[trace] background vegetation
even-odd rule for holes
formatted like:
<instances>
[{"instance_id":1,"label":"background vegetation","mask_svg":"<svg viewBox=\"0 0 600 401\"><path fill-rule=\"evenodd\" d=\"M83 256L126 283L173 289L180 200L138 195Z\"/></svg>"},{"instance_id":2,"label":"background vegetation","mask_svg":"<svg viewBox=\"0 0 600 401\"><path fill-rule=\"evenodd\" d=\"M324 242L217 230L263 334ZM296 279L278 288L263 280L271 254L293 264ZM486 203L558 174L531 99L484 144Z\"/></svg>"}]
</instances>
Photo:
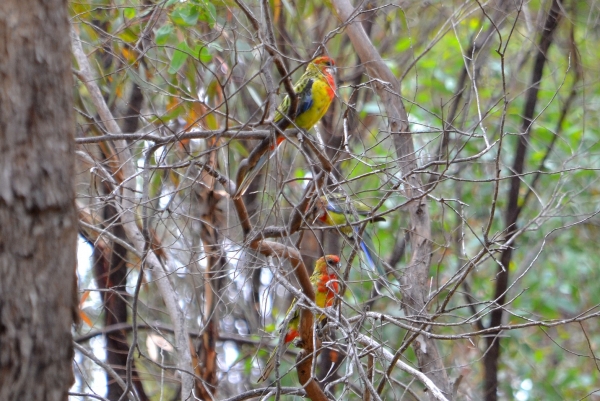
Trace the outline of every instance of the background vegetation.
<instances>
[{"instance_id":1,"label":"background vegetation","mask_svg":"<svg viewBox=\"0 0 600 401\"><path fill-rule=\"evenodd\" d=\"M260 369L279 337L277 329L293 296L285 289L298 284L293 269L310 269L316 257L331 253L342 254L345 292L322 337L323 349L314 370L327 396L337 399L441 400L417 373L424 372L447 399L484 400L573 400L598 398L600 371L596 354L599 345L598 190L599 86L598 82L599 10L595 3L574 1L359 1L350 15L346 0L205 1L92 0L70 2L74 61L78 170L77 198L81 236L93 248L91 263L79 265L82 325L76 332L75 393L114 400L133 389L140 400L188 399L190 389L200 399L238 400L270 396L291 399L305 395L294 368L296 347L283 356L276 382L256 385ZM307 61L321 52L333 57L338 67L338 90L334 103L321 123L304 136L289 130L288 140L240 202L229 197L238 166L261 139L268 137L273 110L286 92L284 81L300 77ZM387 220L367 227L390 272L385 279L367 271L354 243L316 224L296 206L313 195L337 192L361 199ZM390 115L391 104L405 107L408 124L399 117ZM363 29L375 52L351 33ZM305 389L311 399L320 399L317 390Z\"/></svg>"}]
</instances>

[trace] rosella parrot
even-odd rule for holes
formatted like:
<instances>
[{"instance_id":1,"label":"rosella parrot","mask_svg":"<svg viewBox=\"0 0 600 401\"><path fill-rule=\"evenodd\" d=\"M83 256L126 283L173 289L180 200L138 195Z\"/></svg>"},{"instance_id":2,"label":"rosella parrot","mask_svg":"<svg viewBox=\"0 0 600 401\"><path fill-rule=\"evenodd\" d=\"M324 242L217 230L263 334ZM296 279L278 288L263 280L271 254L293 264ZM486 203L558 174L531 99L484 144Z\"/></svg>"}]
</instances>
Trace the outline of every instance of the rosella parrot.
<instances>
[{"instance_id":1,"label":"rosella parrot","mask_svg":"<svg viewBox=\"0 0 600 401\"><path fill-rule=\"evenodd\" d=\"M342 195L337 195L331 194L326 196L322 196L316 199L315 209L316 215L316 219L329 226L338 226L341 233L351 238L359 232L359 225L350 225L350 223L356 222L366 217L371 213L371 209L364 203L358 200L351 200ZM365 256L368 267L373 271L377 271L383 278L387 275L382 264L381 259L373 255L374 246L368 234L364 232L359 244ZM384 217L375 217L370 220L372 222L385 221Z\"/></svg>"},{"instance_id":2,"label":"rosella parrot","mask_svg":"<svg viewBox=\"0 0 600 401\"><path fill-rule=\"evenodd\" d=\"M335 255L327 255L318 259L315 264L314 271L310 278L312 284L315 291L315 303L317 307L324 308L332 306L336 295L339 291L339 281L337 273L339 269L339 257ZM287 329L286 334L283 342L287 345L299 336L300 316L300 311L294 308L297 301L295 298L286 314L286 320L288 324L286 328L280 328L280 330ZM278 348L278 345L271 353L258 381L259 382L266 380L274 367ZM317 321L322 321L326 316L321 314L316 317ZM288 315L293 312L293 317Z\"/></svg>"},{"instance_id":3,"label":"rosella parrot","mask_svg":"<svg viewBox=\"0 0 600 401\"><path fill-rule=\"evenodd\" d=\"M292 125L302 130L309 130L322 118L327 111L335 95L336 86L335 77L335 63L331 58L324 56L316 58L308 64L305 72L300 79L294 86L294 91L299 97L298 109ZM238 188L233 198L238 198L243 195L260 170L275 153L280 144L284 141L285 137L277 131L275 141L259 159L254 166L249 169L238 184ZM291 103L290 97L286 96L278 108L274 120L275 124L283 121L289 110ZM267 141L271 141L270 137Z\"/></svg>"}]
</instances>

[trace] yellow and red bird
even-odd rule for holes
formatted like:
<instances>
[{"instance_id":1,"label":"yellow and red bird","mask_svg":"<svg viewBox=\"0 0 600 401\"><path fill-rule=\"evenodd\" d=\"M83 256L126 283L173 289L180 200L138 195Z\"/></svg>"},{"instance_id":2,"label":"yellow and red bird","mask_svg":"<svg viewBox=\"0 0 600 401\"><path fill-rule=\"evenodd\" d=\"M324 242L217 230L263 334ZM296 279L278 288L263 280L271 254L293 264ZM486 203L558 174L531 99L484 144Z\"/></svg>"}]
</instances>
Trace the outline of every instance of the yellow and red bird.
<instances>
[{"instance_id":1,"label":"yellow and red bird","mask_svg":"<svg viewBox=\"0 0 600 401\"><path fill-rule=\"evenodd\" d=\"M354 239L359 230L359 225L353 224L370 215L372 211L363 201L348 199L346 196L337 194L330 194L317 198L314 209L316 220L330 226L338 226L339 231L347 237ZM360 239L359 237L359 245L365 256L367 264L371 271L377 270L378 274L385 278L386 273L380 258L373 253L375 249L373 243L368 234L365 231ZM373 217L368 221L373 222L385 221L384 217Z\"/></svg>"},{"instance_id":2,"label":"yellow and red bird","mask_svg":"<svg viewBox=\"0 0 600 401\"><path fill-rule=\"evenodd\" d=\"M339 292L339 281L337 273L339 269L339 257L335 255L327 255L316 260L314 271L310 278L312 284L315 291L315 303L317 307L324 308L332 306L335 299L335 295ZM283 342L287 345L299 336L300 316L300 310L294 307L298 299L294 299L286 315L287 326L280 328L280 331L285 329L287 331ZM266 380L274 367L278 348L278 345L271 353L258 381L259 382ZM321 314L316 317L318 321L322 321L326 316ZM291 312L293 315L289 316Z\"/></svg>"},{"instance_id":3,"label":"yellow and red bird","mask_svg":"<svg viewBox=\"0 0 600 401\"><path fill-rule=\"evenodd\" d=\"M334 60L326 56L316 58L309 63L304 74L294 86L294 90L299 98L298 107L292 126L303 130L309 130L322 118L327 111L335 95L336 87L335 76L336 72ZM270 145L268 149L259 159L254 166L249 169L239 183L234 199L243 195L260 170L273 155L285 137L277 131L274 143ZM275 124L283 120L288 113L292 102L289 96L286 96L283 101L277 109L274 120Z\"/></svg>"}]
</instances>

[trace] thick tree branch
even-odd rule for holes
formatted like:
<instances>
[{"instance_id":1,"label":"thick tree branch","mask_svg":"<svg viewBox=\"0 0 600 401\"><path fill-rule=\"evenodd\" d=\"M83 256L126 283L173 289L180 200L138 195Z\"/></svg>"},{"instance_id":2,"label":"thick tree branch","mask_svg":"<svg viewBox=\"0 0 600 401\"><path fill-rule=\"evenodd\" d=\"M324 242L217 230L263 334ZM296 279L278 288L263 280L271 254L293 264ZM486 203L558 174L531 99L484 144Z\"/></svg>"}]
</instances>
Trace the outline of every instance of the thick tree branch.
<instances>
[{"instance_id":1,"label":"thick tree branch","mask_svg":"<svg viewBox=\"0 0 600 401\"><path fill-rule=\"evenodd\" d=\"M314 321L311 309L302 308L299 329L301 342L303 347L297 358L298 363L296 367L300 383L305 389L309 398L313 401L327 401L327 398L312 375L313 360L316 355L315 348L313 343L314 339L313 326ZM290 247L274 242L261 240L263 241L252 242L252 247L265 256L270 256L290 260L294 273L300 285L302 292L313 305L315 301L315 293L307 270L298 251Z\"/></svg>"},{"instance_id":2,"label":"thick tree branch","mask_svg":"<svg viewBox=\"0 0 600 401\"><path fill-rule=\"evenodd\" d=\"M274 395L277 393L281 394L294 395L301 397L305 397L308 393L302 389L291 387L268 387L264 388L261 388L250 390L232 397L228 398L222 401L242 401L250 399L254 399L260 397L263 399L268 399L270 395Z\"/></svg>"},{"instance_id":3,"label":"thick tree branch","mask_svg":"<svg viewBox=\"0 0 600 401\"><path fill-rule=\"evenodd\" d=\"M242 140L262 140L270 137L271 132L268 130L237 130L231 127L228 131L216 130L192 130L188 132L184 132L166 136L149 133L120 133L112 132L106 135L75 138L76 144L84 144L118 140L142 140L151 141L157 144L168 144L190 139L195 139L228 138ZM295 135L298 131L295 129L286 132L286 135Z\"/></svg>"},{"instance_id":4,"label":"thick tree branch","mask_svg":"<svg viewBox=\"0 0 600 401\"><path fill-rule=\"evenodd\" d=\"M121 323L109 326L106 326L101 328L73 338L75 342L80 343L87 341L95 337L105 335L119 331L133 331L133 326L129 323ZM257 346L261 345L261 341L230 333L219 333L219 341L230 341ZM138 324L137 329L142 330L154 331L157 333L165 332L174 333L174 328L157 322L154 324ZM194 330L189 332L188 335L192 338L199 338L198 332Z\"/></svg>"}]
</instances>

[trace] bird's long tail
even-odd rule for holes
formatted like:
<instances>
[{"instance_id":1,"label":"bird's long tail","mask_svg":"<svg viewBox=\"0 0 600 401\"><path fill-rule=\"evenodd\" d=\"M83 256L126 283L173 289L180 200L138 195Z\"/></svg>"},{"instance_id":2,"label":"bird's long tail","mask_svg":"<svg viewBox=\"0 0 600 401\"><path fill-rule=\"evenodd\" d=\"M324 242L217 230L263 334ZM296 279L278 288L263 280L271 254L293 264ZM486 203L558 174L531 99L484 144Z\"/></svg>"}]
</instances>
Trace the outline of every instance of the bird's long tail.
<instances>
[{"instance_id":1,"label":"bird's long tail","mask_svg":"<svg viewBox=\"0 0 600 401\"><path fill-rule=\"evenodd\" d=\"M261 373L261 375L257 381L257 383L259 383L267 380L270 374L273 370L275 366L276 358L276 356L278 352L279 346L276 346L269 356L269 357Z\"/></svg>"},{"instance_id":2,"label":"bird's long tail","mask_svg":"<svg viewBox=\"0 0 600 401\"><path fill-rule=\"evenodd\" d=\"M360 241L360 245L361 249L364 253L367 264L371 271L377 271L381 277L386 277L386 272L382 262L380 258L374 252L375 248L372 240L370 236L365 232L364 232Z\"/></svg>"},{"instance_id":3,"label":"bird's long tail","mask_svg":"<svg viewBox=\"0 0 600 401\"><path fill-rule=\"evenodd\" d=\"M239 185L233 198L236 199L242 196L246 191L252 182L258 174L267 161L276 154L278 147L273 150L269 150L260 157L255 166L248 171Z\"/></svg>"}]
</instances>

